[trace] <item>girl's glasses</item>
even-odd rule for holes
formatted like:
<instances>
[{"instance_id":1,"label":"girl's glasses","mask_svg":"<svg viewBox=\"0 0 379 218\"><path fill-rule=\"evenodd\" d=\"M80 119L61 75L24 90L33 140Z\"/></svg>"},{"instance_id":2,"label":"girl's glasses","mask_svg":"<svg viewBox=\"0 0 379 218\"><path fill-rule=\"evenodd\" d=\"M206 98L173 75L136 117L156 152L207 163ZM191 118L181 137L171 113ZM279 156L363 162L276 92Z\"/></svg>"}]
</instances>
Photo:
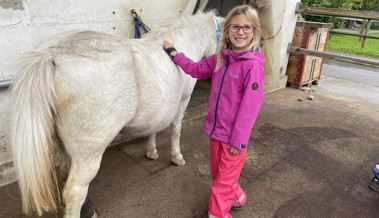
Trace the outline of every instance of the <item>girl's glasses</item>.
<instances>
[{"instance_id":1,"label":"girl's glasses","mask_svg":"<svg viewBox=\"0 0 379 218\"><path fill-rule=\"evenodd\" d=\"M251 25L246 25L242 26L235 24L230 24L232 25L228 25L229 31L234 32L232 33L237 33L242 27L243 32L247 34L250 33L252 33L255 28L255 26Z\"/></svg>"}]
</instances>

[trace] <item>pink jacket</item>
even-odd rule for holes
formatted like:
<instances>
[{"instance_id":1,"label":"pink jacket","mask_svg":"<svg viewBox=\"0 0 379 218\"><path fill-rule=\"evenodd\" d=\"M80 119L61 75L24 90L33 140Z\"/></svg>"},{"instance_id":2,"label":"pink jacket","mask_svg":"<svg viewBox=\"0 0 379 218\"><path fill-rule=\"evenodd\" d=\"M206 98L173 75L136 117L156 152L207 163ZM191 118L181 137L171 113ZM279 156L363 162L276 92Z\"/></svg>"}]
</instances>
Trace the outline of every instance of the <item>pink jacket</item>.
<instances>
[{"instance_id":1,"label":"pink jacket","mask_svg":"<svg viewBox=\"0 0 379 218\"><path fill-rule=\"evenodd\" d=\"M252 129L257 118L263 102L264 94L264 81L265 77L264 66L264 56L262 52L256 51L235 52L226 48L223 52L225 57L225 61L222 67L216 72L214 72L216 64L216 55L210 56L196 63L181 53L175 54L174 63L180 66L183 71L192 77L201 80L212 78L212 82L211 91L208 104L208 114L205 120L204 130L210 137L229 144L235 148L241 150L246 148L251 134Z\"/></svg>"}]
</instances>

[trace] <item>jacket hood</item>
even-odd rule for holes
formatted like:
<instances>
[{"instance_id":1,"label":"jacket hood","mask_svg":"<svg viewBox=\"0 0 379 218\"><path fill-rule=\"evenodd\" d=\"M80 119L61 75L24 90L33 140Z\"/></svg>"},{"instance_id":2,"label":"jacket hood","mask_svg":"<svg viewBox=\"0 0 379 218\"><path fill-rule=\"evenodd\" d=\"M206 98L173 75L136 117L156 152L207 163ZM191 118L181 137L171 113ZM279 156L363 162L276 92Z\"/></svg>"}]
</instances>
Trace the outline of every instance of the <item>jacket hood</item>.
<instances>
[{"instance_id":1,"label":"jacket hood","mask_svg":"<svg viewBox=\"0 0 379 218\"><path fill-rule=\"evenodd\" d=\"M264 56L262 52L260 51L259 47L253 47L252 49L239 52L227 49L223 49L223 52L224 56L229 56L229 60L230 62L234 62L239 59L252 60L257 60L259 63L264 64Z\"/></svg>"}]
</instances>

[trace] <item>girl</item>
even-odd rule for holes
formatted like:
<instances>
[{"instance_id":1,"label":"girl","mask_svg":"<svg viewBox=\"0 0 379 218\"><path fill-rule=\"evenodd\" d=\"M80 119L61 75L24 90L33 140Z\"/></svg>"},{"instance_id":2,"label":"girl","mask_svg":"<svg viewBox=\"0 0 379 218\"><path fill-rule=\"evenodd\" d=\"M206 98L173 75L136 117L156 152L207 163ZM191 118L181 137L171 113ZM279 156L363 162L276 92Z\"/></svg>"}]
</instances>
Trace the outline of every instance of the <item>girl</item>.
<instances>
[{"instance_id":1,"label":"girl","mask_svg":"<svg viewBox=\"0 0 379 218\"><path fill-rule=\"evenodd\" d=\"M246 195L240 186L238 182L246 156L246 151L251 132L263 102L265 73L264 72L264 55L259 49L260 37L260 25L257 11L246 4L232 9L226 18L221 41L217 54L208 57L196 63L182 53L178 53L170 42L164 41L163 47L177 65L186 73L200 80L212 78L212 85L208 105L208 114L205 120L204 130L210 138L211 156L211 169L213 181L208 208L209 217L227 218L232 217L229 213L230 209L241 210L246 202Z\"/></svg>"}]
</instances>

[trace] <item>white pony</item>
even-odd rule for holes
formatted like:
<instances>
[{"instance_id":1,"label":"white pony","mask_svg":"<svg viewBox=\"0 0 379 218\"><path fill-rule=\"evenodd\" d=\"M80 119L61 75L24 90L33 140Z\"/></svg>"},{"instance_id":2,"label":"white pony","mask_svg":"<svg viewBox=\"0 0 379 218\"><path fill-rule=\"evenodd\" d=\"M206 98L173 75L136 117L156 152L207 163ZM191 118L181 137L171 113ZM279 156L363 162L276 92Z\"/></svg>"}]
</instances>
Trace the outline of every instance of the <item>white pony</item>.
<instances>
[{"instance_id":1,"label":"white pony","mask_svg":"<svg viewBox=\"0 0 379 218\"><path fill-rule=\"evenodd\" d=\"M28 214L36 212L40 217L45 211L56 211L60 194L57 185L54 160L56 154L61 168L67 168L69 172L63 191L64 217L79 218L81 207L86 198L89 184L98 172L104 151L120 131L130 139L150 135L147 147L147 157L155 160L158 156L155 143L155 134L171 125L171 149L172 161L179 166L185 164L179 145L181 122L195 84L196 80L181 72L164 51L162 47L164 39L174 42L177 49L193 59L198 60L215 52L218 42L216 37L217 19L214 12L208 12L178 19L175 24L152 32L143 39L123 39L105 33L86 31L70 34L45 44L42 48L35 49L23 59L15 76L12 91L11 143L13 150L14 164L18 175L23 211Z\"/></svg>"}]
</instances>

